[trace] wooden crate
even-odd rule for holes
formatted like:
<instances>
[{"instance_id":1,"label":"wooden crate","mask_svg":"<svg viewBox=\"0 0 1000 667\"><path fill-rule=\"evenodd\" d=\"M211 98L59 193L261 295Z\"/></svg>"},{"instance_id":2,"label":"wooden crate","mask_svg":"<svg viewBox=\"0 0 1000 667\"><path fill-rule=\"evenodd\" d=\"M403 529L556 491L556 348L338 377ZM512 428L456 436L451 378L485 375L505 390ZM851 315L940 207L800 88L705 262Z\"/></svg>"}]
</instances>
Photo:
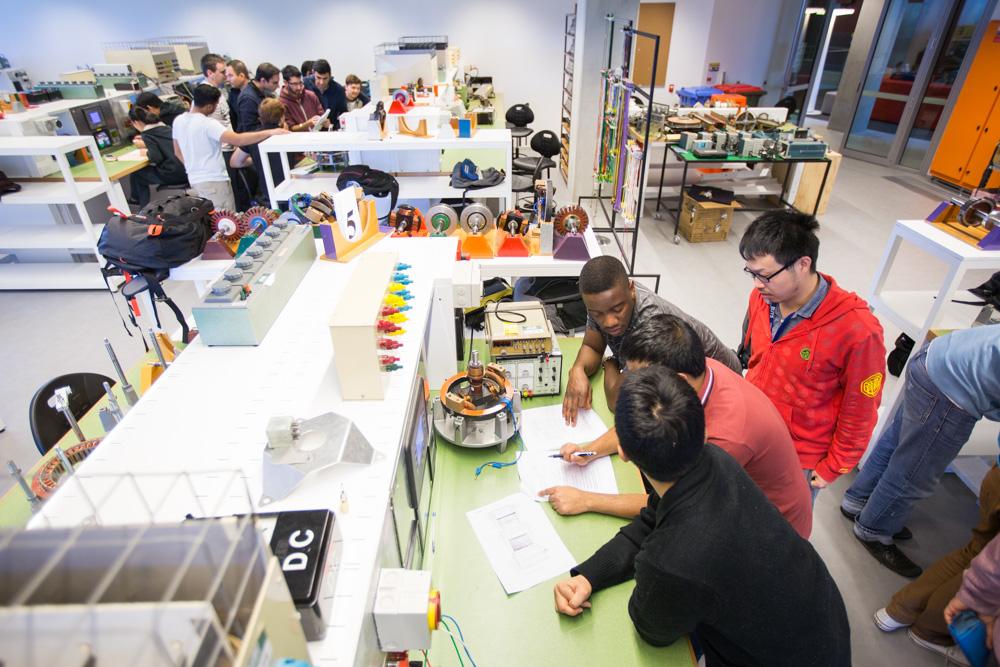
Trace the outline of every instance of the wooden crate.
<instances>
[{"instance_id":1,"label":"wooden crate","mask_svg":"<svg viewBox=\"0 0 1000 667\"><path fill-rule=\"evenodd\" d=\"M712 202L698 202L685 193L684 194L681 210L680 225L680 232L686 240L693 243L725 240L730 229L735 209L734 204L724 204Z\"/></svg>"},{"instance_id":2,"label":"wooden crate","mask_svg":"<svg viewBox=\"0 0 1000 667\"><path fill-rule=\"evenodd\" d=\"M842 155L832 150L828 150L827 155L831 162L827 179L822 193L819 192L826 167L825 163L775 164L772 173L779 184L783 182L787 168L801 166L802 172L794 199L791 203L800 211L811 213L819 196L819 207L817 211L817 215L825 214L833 186L837 177Z\"/></svg>"}]
</instances>

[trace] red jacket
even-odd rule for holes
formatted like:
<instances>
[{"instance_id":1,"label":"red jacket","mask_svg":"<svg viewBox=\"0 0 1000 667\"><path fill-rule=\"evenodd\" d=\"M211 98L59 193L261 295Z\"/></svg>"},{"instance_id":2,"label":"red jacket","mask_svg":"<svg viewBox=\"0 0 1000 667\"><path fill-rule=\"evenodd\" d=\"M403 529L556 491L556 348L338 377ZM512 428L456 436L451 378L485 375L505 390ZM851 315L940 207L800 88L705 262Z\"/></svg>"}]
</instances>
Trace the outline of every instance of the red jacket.
<instances>
[{"instance_id":1,"label":"red jacket","mask_svg":"<svg viewBox=\"0 0 1000 667\"><path fill-rule=\"evenodd\" d=\"M301 97L295 98L285 85L282 90L279 98L285 110L286 121L289 128L303 123L312 117L323 114L323 107L318 97L309 90L305 90Z\"/></svg>"},{"instance_id":2,"label":"red jacket","mask_svg":"<svg viewBox=\"0 0 1000 667\"><path fill-rule=\"evenodd\" d=\"M803 469L813 469L828 483L853 469L864 453L876 424L885 373L885 353L883 329L862 298L839 287L831 277L824 275L829 284L829 291L811 318L803 320L776 342L772 342L768 304L755 289L751 294L748 309L748 322L743 343L750 351L747 379L763 391L774 403L789 429Z\"/></svg>"}]
</instances>

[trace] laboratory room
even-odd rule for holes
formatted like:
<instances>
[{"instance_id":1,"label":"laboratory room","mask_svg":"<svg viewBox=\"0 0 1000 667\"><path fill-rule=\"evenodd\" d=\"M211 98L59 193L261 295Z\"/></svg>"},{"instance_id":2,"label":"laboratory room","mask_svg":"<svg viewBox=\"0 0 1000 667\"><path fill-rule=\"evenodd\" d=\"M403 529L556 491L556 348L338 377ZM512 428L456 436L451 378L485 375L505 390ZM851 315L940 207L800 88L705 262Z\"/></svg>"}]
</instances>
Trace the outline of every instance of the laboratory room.
<instances>
[{"instance_id":1,"label":"laboratory room","mask_svg":"<svg viewBox=\"0 0 1000 667\"><path fill-rule=\"evenodd\" d=\"M437 0L151 3L8 2L0 28L0 338L0 666L259 667L632 667L998 667L1000 640L1000 0Z\"/></svg>"}]
</instances>

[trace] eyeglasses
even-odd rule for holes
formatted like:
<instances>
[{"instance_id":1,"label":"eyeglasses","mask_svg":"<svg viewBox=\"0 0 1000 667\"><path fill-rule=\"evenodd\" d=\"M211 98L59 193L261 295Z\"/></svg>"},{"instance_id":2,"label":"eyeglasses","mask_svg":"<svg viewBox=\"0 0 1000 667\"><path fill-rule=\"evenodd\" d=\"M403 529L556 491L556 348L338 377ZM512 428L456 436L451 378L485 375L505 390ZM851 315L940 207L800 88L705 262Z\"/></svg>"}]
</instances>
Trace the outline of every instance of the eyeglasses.
<instances>
[{"instance_id":1,"label":"eyeglasses","mask_svg":"<svg viewBox=\"0 0 1000 667\"><path fill-rule=\"evenodd\" d=\"M763 284L767 284L778 275L794 264L794 261L782 266L782 268L769 275L765 275L753 271L747 267L743 267L743 271L753 279L759 280Z\"/></svg>"}]
</instances>

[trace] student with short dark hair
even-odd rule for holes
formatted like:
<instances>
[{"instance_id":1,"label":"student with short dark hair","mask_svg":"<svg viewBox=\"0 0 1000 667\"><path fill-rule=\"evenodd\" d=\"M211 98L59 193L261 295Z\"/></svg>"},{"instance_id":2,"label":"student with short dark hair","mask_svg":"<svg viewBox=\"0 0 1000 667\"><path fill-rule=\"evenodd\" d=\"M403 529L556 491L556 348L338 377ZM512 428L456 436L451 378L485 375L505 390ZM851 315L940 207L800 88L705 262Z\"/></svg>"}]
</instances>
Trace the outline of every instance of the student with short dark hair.
<instances>
[{"instance_id":1,"label":"student with short dark hair","mask_svg":"<svg viewBox=\"0 0 1000 667\"><path fill-rule=\"evenodd\" d=\"M628 372L653 365L673 371L694 388L704 408L706 440L718 446L736 460L798 533L808 540L812 525L812 512L809 489L802 475L795 449L782 418L768 398L758 389L718 361L706 358L701 340L689 324L674 315L656 314L636 326L624 339L620 353ZM646 494L603 494L588 492L568 486L557 486L541 491L560 514L574 514L591 511L629 518L635 517L646 504ZM566 462L583 466L600 457L617 453L619 442L618 429L612 428L606 434L584 446L570 443L559 449ZM593 452L596 456L579 456L580 452Z\"/></svg>"},{"instance_id":2,"label":"student with short dark hair","mask_svg":"<svg viewBox=\"0 0 1000 667\"><path fill-rule=\"evenodd\" d=\"M305 79L305 84L308 89L317 95L324 108L331 111L329 118L335 131L339 127L339 116L348 110L346 94L344 87L332 78L332 72L329 62L323 58L313 62L313 74Z\"/></svg>"},{"instance_id":3,"label":"student with short dark hair","mask_svg":"<svg viewBox=\"0 0 1000 667\"><path fill-rule=\"evenodd\" d=\"M159 120L168 126L172 126L174 119L187 111L182 105L174 102L161 100L158 96L151 92L142 92L137 96L135 105L141 108L149 114L154 114L158 116Z\"/></svg>"},{"instance_id":4,"label":"student with short dark hair","mask_svg":"<svg viewBox=\"0 0 1000 667\"><path fill-rule=\"evenodd\" d=\"M673 373L657 366L628 372L621 386L614 414L620 437L619 455L632 462L646 475L654 491L642 513L592 556L571 570L571 578L556 583L554 594L556 611L573 617L584 613L594 592L635 579L627 610L640 637L651 645L666 646L688 634L696 634L708 667L743 665L838 667L851 665L850 631L844 601L822 560L809 542L800 537L732 458L716 446L704 443L704 419L700 402L693 388Z\"/></svg>"},{"instance_id":5,"label":"student with short dark hair","mask_svg":"<svg viewBox=\"0 0 1000 667\"><path fill-rule=\"evenodd\" d=\"M814 495L857 465L868 444L876 424L885 371L884 333L880 323L862 298L841 288L831 276L816 271L819 246L818 222L811 216L792 211L767 212L752 223L740 241L740 253L745 261L744 271L753 281L739 355L748 369L746 377L772 400L790 430L804 473Z\"/></svg>"},{"instance_id":6,"label":"student with short dark hair","mask_svg":"<svg viewBox=\"0 0 1000 667\"><path fill-rule=\"evenodd\" d=\"M362 82L360 78L353 74L349 74L345 80L345 87L346 105L348 111L364 107L370 101L368 96L362 92Z\"/></svg>"},{"instance_id":7,"label":"student with short dark hair","mask_svg":"<svg viewBox=\"0 0 1000 667\"><path fill-rule=\"evenodd\" d=\"M256 143L272 135L287 133L282 129L267 129L255 132L238 134L226 128L213 117L214 107L224 99L219 89L213 85L204 83L195 88L191 111L176 120L173 130L173 138L176 155L182 160L191 186L200 196L211 200L217 209L232 209L236 207L234 194L227 170L227 163L223 145L242 146Z\"/></svg>"},{"instance_id":8,"label":"student with short dark hair","mask_svg":"<svg viewBox=\"0 0 1000 667\"><path fill-rule=\"evenodd\" d=\"M242 132L255 131L260 129L259 107L265 98L273 97L279 86L279 71L273 64L265 62L258 65L253 79L242 89L237 106L239 122L238 131Z\"/></svg>"},{"instance_id":9,"label":"student with short dark hair","mask_svg":"<svg viewBox=\"0 0 1000 667\"><path fill-rule=\"evenodd\" d=\"M303 77L309 76L313 74L314 60L306 60L302 62L300 67L300 71Z\"/></svg>"},{"instance_id":10,"label":"student with short dark hair","mask_svg":"<svg viewBox=\"0 0 1000 667\"><path fill-rule=\"evenodd\" d=\"M131 174L130 179L131 203L137 204L140 209L147 205L151 200L150 185L181 185L187 182L184 166L175 154L171 128L163 123L161 118L156 113L145 110L142 106L135 105L129 110L129 118L132 125L140 134L149 165Z\"/></svg>"},{"instance_id":11,"label":"student with short dark hair","mask_svg":"<svg viewBox=\"0 0 1000 667\"><path fill-rule=\"evenodd\" d=\"M604 388L609 407L613 407L617 388L621 380L622 365L619 354L622 341L630 330L650 316L660 313L676 315L691 325L701 339L707 356L717 359L735 371L740 371L739 361L734 351L726 347L708 327L642 285L630 280L623 264L612 256L605 255L590 259L581 270L579 285L581 295L588 312L587 326L581 348L569 374L563 404L563 415L568 424L575 424L577 409L590 407L592 392L589 379L604 365ZM609 347L613 356L605 360L604 353Z\"/></svg>"},{"instance_id":12,"label":"student with short dark hair","mask_svg":"<svg viewBox=\"0 0 1000 667\"><path fill-rule=\"evenodd\" d=\"M227 101L230 111L230 116L233 129L239 129L238 110L238 100L242 91L249 82L249 72L244 62L237 59L233 59L226 64L225 75L226 81L229 87Z\"/></svg>"},{"instance_id":13,"label":"student with short dark hair","mask_svg":"<svg viewBox=\"0 0 1000 667\"><path fill-rule=\"evenodd\" d=\"M323 112L323 108L316 94L306 88L300 70L293 65L288 65L282 69L282 77L284 82L279 99L284 108L289 130L293 132L308 131L312 129L318 121ZM324 121L324 125L328 125L328 121Z\"/></svg>"}]
</instances>

